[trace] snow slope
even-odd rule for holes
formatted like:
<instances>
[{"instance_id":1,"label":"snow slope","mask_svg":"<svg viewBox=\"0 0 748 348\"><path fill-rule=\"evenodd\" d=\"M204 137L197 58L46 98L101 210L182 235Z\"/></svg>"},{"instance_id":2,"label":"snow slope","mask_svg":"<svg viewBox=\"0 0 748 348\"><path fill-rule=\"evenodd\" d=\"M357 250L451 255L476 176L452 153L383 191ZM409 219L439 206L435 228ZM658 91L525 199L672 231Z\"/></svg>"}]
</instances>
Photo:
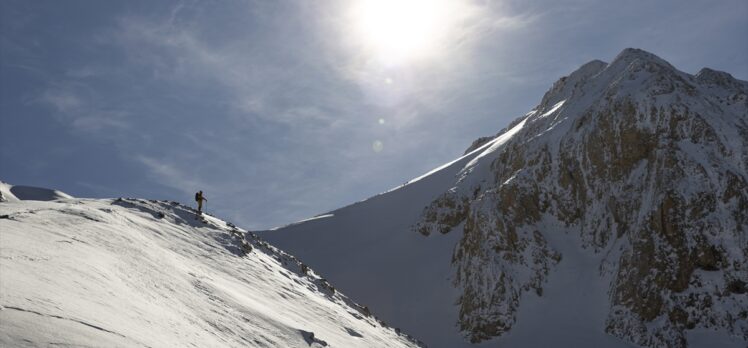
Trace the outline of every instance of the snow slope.
<instances>
[{"instance_id":1,"label":"snow slope","mask_svg":"<svg viewBox=\"0 0 748 348\"><path fill-rule=\"evenodd\" d=\"M488 156L522 128L525 123L519 122L494 139L460 158L388 192L326 214L325 218L301 222L261 233L263 237L286 250L292 250L297 257L317 269L322 269L330 281L336 284L346 293L355 293L357 299L370 307L375 314L385 319L389 324L406 329L430 347L456 348L460 347L533 346L577 347L582 346L631 347L627 344L604 333L604 315L587 316L594 305L605 305L607 301L602 285L579 293L577 283L565 283L548 291L549 296L534 299L519 316L528 318L526 326L520 326L508 336L478 344L470 343L457 326L458 309L454 304L460 294L453 284L452 254L461 236L462 224L449 233L424 236L412 230L413 225L419 220L424 208L441 193L450 190L461 175L475 166L480 159ZM565 276L595 272L596 265L584 258L570 259L566 273L557 273L560 280L570 280ZM578 310L582 317L576 322L563 314ZM598 303L590 303L588 295L592 295Z\"/></svg>"},{"instance_id":2,"label":"snow slope","mask_svg":"<svg viewBox=\"0 0 748 348\"><path fill-rule=\"evenodd\" d=\"M326 214L322 217L261 233L265 238L310 264L395 326L401 326L433 347L520 346L602 346L745 347L748 331L745 291L748 257L748 220L744 211L748 200L748 83L706 68L695 76L678 71L660 58L642 50L626 49L611 62L593 61L555 83L536 107L494 137L478 139L464 156L388 192Z\"/></svg>"},{"instance_id":3,"label":"snow slope","mask_svg":"<svg viewBox=\"0 0 748 348\"><path fill-rule=\"evenodd\" d=\"M0 203L0 347L87 346L110 347L417 347L418 343L410 337L384 325L363 307L356 304L295 258L269 245L251 233L206 214L204 222L194 219L194 210L173 202L132 199L67 199L54 201L17 200Z\"/></svg>"}]
</instances>

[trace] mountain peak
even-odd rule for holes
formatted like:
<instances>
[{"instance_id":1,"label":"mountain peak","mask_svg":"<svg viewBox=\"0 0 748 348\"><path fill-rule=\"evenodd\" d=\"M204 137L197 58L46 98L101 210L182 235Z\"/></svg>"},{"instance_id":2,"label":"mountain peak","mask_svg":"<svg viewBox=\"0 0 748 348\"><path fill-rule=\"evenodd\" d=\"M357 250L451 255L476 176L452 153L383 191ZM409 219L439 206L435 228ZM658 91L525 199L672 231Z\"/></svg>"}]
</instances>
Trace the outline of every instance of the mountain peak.
<instances>
[{"instance_id":1,"label":"mountain peak","mask_svg":"<svg viewBox=\"0 0 748 348\"><path fill-rule=\"evenodd\" d=\"M561 101L569 98L573 94L574 90L584 85L586 81L605 70L608 64L600 60L593 60L581 66L576 70L567 76L562 77L554 83L550 90L545 94L541 102L541 106L539 109L549 105L553 105Z\"/></svg>"},{"instance_id":2,"label":"mountain peak","mask_svg":"<svg viewBox=\"0 0 748 348\"><path fill-rule=\"evenodd\" d=\"M627 71L633 72L643 70L651 72L659 71L672 72L677 70L666 61L651 53L638 48L626 48L619 53L609 64L599 60L593 60L581 66L572 73L557 80L543 98L540 105L540 110L556 104L562 100L566 100L575 95L579 95L581 90L586 86L588 81L592 80L598 75L604 73L609 77L605 80L611 81L615 80L617 76Z\"/></svg>"},{"instance_id":3,"label":"mountain peak","mask_svg":"<svg viewBox=\"0 0 748 348\"><path fill-rule=\"evenodd\" d=\"M623 63L627 65L634 61L639 60L650 62L657 63L668 66L673 68L669 63L656 55L647 51L641 49L635 48L626 48L619 53L610 64L611 66L619 63Z\"/></svg>"},{"instance_id":4,"label":"mountain peak","mask_svg":"<svg viewBox=\"0 0 748 348\"><path fill-rule=\"evenodd\" d=\"M730 74L726 72L715 70L705 67L700 70L695 76L696 80L703 85L713 85L725 87L733 87L741 90L745 90L747 84L735 78Z\"/></svg>"},{"instance_id":5,"label":"mountain peak","mask_svg":"<svg viewBox=\"0 0 748 348\"><path fill-rule=\"evenodd\" d=\"M610 83L621 78L624 74L628 76L624 80L637 81L646 81L653 75L674 77L674 75L682 75L679 77L685 77L685 75L679 71L673 66L662 58L641 49L627 48L620 52L606 68L607 73L610 78ZM636 89L642 86L630 86Z\"/></svg>"}]
</instances>

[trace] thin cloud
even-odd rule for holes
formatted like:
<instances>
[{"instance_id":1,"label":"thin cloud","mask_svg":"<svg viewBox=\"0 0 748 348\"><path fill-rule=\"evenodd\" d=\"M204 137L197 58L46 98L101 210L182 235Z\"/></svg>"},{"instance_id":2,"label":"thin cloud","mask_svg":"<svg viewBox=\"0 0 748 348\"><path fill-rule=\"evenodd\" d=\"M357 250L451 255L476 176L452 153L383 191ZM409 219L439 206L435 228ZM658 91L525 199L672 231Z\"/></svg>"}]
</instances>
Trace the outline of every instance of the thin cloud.
<instances>
[{"instance_id":1,"label":"thin cloud","mask_svg":"<svg viewBox=\"0 0 748 348\"><path fill-rule=\"evenodd\" d=\"M84 66L77 68L68 70L65 74L68 77L74 79L84 79L94 77L101 75L101 72L94 68L90 66Z\"/></svg>"},{"instance_id":2,"label":"thin cloud","mask_svg":"<svg viewBox=\"0 0 748 348\"><path fill-rule=\"evenodd\" d=\"M131 126L128 120L130 115L127 111L104 109L98 106L102 102L91 99L97 98L86 85L78 83L56 83L54 87L50 87L38 97L37 102L44 105L51 106L55 111L54 115L60 121L79 131L111 137L107 132L130 130ZM88 98L82 97L78 89L83 89L89 92Z\"/></svg>"},{"instance_id":3,"label":"thin cloud","mask_svg":"<svg viewBox=\"0 0 748 348\"><path fill-rule=\"evenodd\" d=\"M64 113L71 113L79 110L83 106L83 102L77 94L68 89L57 88L53 88L46 91L41 95L40 100L42 102L51 105L58 111Z\"/></svg>"},{"instance_id":4,"label":"thin cloud","mask_svg":"<svg viewBox=\"0 0 748 348\"><path fill-rule=\"evenodd\" d=\"M100 132L105 130L110 131L113 129L118 129L122 130L131 128L130 124L124 121L125 117L119 116L114 117L110 116L107 116L107 113L98 113L97 116L88 116L78 117L73 120L72 125L75 128L82 131L91 132Z\"/></svg>"},{"instance_id":5,"label":"thin cloud","mask_svg":"<svg viewBox=\"0 0 748 348\"><path fill-rule=\"evenodd\" d=\"M178 169L176 165L164 162L163 160L158 160L154 158L143 155L138 155L133 158L148 168L153 175L157 176L157 180L163 185L174 189L184 194L189 194L200 188L209 190L213 189L213 186L187 174L186 170Z\"/></svg>"},{"instance_id":6,"label":"thin cloud","mask_svg":"<svg viewBox=\"0 0 748 348\"><path fill-rule=\"evenodd\" d=\"M155 75L164 80L178 80L187 83L204 83L209 80L217 87L222 88L223 96L228 98L227 104L239 112L274 121L289 123L301 121L308 116L317 119L323 114L315 112L304 112L310 110L309 105L289 103L285 109L279 102L286 96L292 101L291 93L284 84L290 80L300 81L296 70L281 69L263 56L268 52L263 52L252 45L247 44L239 37L235 37L219 44L215 43L210 44L200 37L199 33L187 27L179 26L174 18L165 23L158 20L139 17L125 17L120 20L118 30L114 32L114 39L130 57L131 62L152 68ZM171 16L176 16L179 11L174 10ZM304 92L315 93L313 89Z\"/></svg>"},{"instance_id":7,"label":"thin cloud","mask_svg":"<svg viewBox=\"0 0 748 348\"><path fill-rule=\"evenodd\" d=\"M489 22L488 27L497 30L515 30L523 28L528 26L534 23L541 16L538 14L524 14L522 15L510 16L506 16L495 18Z\"/></svg>"}]
</instances>

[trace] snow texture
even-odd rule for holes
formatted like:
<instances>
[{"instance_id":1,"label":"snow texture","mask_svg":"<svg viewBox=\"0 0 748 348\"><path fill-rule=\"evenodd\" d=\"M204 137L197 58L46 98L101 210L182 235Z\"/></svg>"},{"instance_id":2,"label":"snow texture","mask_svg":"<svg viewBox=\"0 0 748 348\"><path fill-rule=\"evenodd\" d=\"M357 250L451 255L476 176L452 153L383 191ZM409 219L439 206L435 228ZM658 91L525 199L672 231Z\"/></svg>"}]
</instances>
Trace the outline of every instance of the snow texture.
<instances>
[{"instance_id":1,"label":"snow texture","mask_svg":"<svg viewBox=\"0 0 748 348\"><path fill-rule=\"evenodd\" d=\"M252 233L208 215L196 220L195 210L173 202L132 199L74 199L53 190L21 189L3 183L0 189L7 201L0 203L0 347L378 347L418 347L419 343L407 335L385 325L365 308L353 302L310 268L268 244ZM58 199L49 201L33 201L24 199Z\"/></svg>"}]
</instances>

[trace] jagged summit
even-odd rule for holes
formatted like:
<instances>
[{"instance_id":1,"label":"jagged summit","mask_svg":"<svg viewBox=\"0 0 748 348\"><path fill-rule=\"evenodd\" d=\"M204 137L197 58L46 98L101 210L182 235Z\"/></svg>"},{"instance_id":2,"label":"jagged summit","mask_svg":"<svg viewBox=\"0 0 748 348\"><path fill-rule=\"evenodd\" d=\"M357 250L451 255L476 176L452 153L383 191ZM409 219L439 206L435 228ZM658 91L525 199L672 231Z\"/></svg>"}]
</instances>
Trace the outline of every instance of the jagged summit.
<instances>
[{"instance_id":1,"label":"jagged summit","mask_svg":"<svg viewBox=\"0 0 748 348\"><path fill-rule=\"evenodd\" d=\"M660 84L652 93L661 93L673 90L673 80L682 81L691 80L690 75L680 72L663 59L649 52L634 48L627 48L622 51L609 63L597 59L586 63L568 75L558 79L544 95L537 107L525 116L531 119L541 118L556 107L560 107L569 100L580 99L589 94L586 99L590 102L594 101L605 93L610 93L618 91L622 81L634 80L635 84L627 86L626 90L647 90L652 87L642 84ZM729 79L721 73L716 72L710 69L705 69L703 78L697 79L697 83L711 81L723 81L735 80L728 73ZM518 119L500 132L493 136L479 138L472 143L465 152L466 154L500 135L521 121ZM644 78L633 79L636 75Z\"/></svg>"},{"instance_id":2,"label":"jagged summit","mask_svg":"<svg viewBox=\"0 0 748 348\"><path fill-rule=\"evenodd\" d=\"M610 65L612 67L619 65L625 66L630 64L636 61L640 61L650 63L659 64L675 70L675 68L668 62L664 60L658 56L654 54L644 50L636 48L626 48L619 53L611 62Z\"/></svg>"},{"instance_id":3,"label":"jagged summit","mask_svg":"<svg viewBox=\"0 0 748 348\"><path fill-rule=\"evenodd\" d=\"M696 79L700 84L709 85L714 85L729 88L741 89L745 92L748 88L748 82L739 80L735 78L729 73L708 68L703 68L695 75Z\"/></svg>"},{"instance_id":4,"label":"jagged summit","mask_svg":"<svg viewBox=\"0 0 748 348\"><path fill-rule=\"evenodd\" d=\"M676 70L674 67L656 55L640 49L630 48L626 48L613 59L611 63L607 63L600 60L593 60L583 65L569 75L559 79L544 96L540 104L541 107L545 107L566 99L570 98L575 91L584 88L586 82L598 74L607 74L607 80L611 80L628 70L632 64L643 65L657 65L666 69Z\"/></svg>"},{"instance_id":5,"label":"jagged summit","mask_svg":"<svg viewBox=\"0 0 748 348\"><path fill-rule=\"evenodd\" d=\"M567 76L563 77L556 82L546 94L540 104L540 108L545 108L563 100L571 98L587 92L594 91L602 92L614 86L618 81L627 80L643 71L645 76L643 80L668 75L684 75L663 59L653 54L640 49L627 48L617 55L610 64L599 60L594 60L583 65L578 69ZM646 88L646 86L636 86L636 89Z\"/></svg>"},{"instance_id":6,"label":"jagged summit","mask_svg":"<svg viewBox=\"0 0 748 348\"><path fill-rule=\"evenodd\" d=\"M574 103L578 109L586 109L603 99L615 99L619 100L646 97L652 97L656 107L661 107L672 104L673 100L681 98L692 99L700 88L713 89L710 93L723 93L718 99L727 106L745 107L745 96L748 91L748 82L736 79L728 73L705 68L695 75L681 72L659 57L642 49L626 48L610 63L594 60L583 65L572 73L557 80L545 94L539 105L526 115L530 124L537 120L556 112L560 108L568 108ZM499 132L495 136L479 138L468 149L470 150L495 138L503 133ZM574 117L581 116L582 113L565 113ZM519 122L521 118L514 122L507 129ZM539 123L534 127L543 127ZM714 87L722 89L717 92Z\"/></svg>"},{"instance_id":7,"label":"jagged summit","mask_svg":"<svg viewBox=\"0 0 748 348\"><path fill-rule=\"evenodd\" d=\"M555 82L548 92L544 96L540 104L541 109L564 100L570 98L574 93L576 91L583 87L586 81L598 74L608 67L608 64L599 60L594 60L583 65L569 75L561 78Z\"/></svg>"},{"instance_id":8,"label":"jagged summit","mask_svg":"<svg viewBox=\"0 0 748 348\"><path fill-rule=\"evenodd\" d=\"M463 156L385 194L327 213L325 217L265 233L266 238L303 257L347 291L385 310L382 316L422 338L434 347L471 347L471 341L510 346L549 346L744 347L748 341L748 301L745 296L748 276L748 174L748 102L744 81L733 81L721 73L705 70L696 76L679 71L662 59L643 50L625 49L609 63L592 61L554 83L538 105L494 136L476 140ZM368 278L375 273L376 285Z\"/></svg>"}]
</instances>

